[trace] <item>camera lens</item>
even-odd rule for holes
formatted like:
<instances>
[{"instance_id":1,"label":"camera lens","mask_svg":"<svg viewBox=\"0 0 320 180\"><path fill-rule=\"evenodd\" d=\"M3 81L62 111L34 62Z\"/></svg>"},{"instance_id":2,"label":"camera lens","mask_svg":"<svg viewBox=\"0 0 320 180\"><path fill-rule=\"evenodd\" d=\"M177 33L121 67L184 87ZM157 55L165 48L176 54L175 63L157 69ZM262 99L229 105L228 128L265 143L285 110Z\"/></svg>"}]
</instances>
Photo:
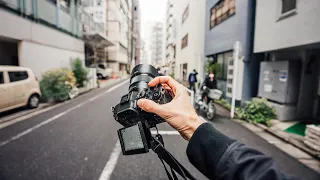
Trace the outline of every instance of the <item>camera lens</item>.
<instances>
[{"instance_id":1,"label":"camera lens","mask_svg":"<svg viewBox=\"0 0 320 180\"><path fill-rule=\"evenodd\" d=\"M139 92L143 90L148 88L148 83L154 78L158 76L158 71L153 66L145 64L140 64L136 66L135 66L132 71L131 76L129 90L129 92L133 91L137 91Z\"/></svg>"}]
</instances>

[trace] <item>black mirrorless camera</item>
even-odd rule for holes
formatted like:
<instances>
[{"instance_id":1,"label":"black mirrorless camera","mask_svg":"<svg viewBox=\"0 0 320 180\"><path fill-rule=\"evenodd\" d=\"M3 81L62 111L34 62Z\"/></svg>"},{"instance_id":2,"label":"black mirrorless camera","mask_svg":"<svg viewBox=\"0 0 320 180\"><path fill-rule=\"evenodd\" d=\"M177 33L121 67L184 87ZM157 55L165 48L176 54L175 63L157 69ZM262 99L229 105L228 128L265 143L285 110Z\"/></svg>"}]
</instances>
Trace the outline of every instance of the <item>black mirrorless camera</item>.
<instances>
[{"instance_id":1,"label":"black mirrorless camera","mask_svg":"<svg viewBox=\"0 0 320 180\"><path fill-rule=\"evenodd\" d=\"M150 128L156 127L156 125L165 121L162 118L155 114L146 112L137 106L137 101L142 98L148 99L160 104L164 104L170 102L172 98L168 91L163 88L161 84L154 87L149 87L148 84L152 79L158 76L158 72L152 65L141 64L134 67L131 73L130 83L129 87L129 91L127 95L122 96L120 103L113 107L113 113L115 120L125 127L119 130L118 129L118 134L122 149L123 154L126 155L146 153L152 148L153 139L151 133Z\"/></svg>"}]
</instances>

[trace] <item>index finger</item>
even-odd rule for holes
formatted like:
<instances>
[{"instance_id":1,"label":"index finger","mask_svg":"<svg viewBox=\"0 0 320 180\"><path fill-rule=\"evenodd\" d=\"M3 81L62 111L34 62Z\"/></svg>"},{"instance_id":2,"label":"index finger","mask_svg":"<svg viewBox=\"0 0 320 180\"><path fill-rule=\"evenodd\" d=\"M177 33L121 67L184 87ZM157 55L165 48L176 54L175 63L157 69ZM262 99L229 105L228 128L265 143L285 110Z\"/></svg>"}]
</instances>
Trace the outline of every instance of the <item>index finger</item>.
<instances>
[{"instance_id":1,"label":"index finger","mask_svg":"<svg viewBox=\"0 0 320 180\"><path fill-rule=\"evenodd\" d=\"M155 78L147 84L151 87L153 87L159 84L166 84L175 92L179 85L180 87L180 84L171 77L169 76L160 76Z\"/></svg>"}]
</instances>

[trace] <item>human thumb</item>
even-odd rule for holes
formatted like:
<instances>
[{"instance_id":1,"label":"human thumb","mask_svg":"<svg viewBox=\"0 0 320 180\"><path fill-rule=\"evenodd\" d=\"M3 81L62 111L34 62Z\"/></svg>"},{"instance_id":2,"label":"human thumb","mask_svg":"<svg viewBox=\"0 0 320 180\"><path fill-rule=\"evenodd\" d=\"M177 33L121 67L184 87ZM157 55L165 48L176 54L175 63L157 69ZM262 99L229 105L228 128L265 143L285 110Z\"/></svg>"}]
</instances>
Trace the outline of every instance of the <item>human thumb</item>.
<instances>
[{"instance_id":1,"label":"human thumb","mask_svg":"<svg viewBox=\"0 0 320 180\"><path fill-rule=\"evenodd\" d=\"M139 99L137 103L140 108L147 112L154 113L160 115L158 114L162 114L163 110L163 107L162 106L158 104L153 101L146 99Z\"/></svg>"}]
</instances>

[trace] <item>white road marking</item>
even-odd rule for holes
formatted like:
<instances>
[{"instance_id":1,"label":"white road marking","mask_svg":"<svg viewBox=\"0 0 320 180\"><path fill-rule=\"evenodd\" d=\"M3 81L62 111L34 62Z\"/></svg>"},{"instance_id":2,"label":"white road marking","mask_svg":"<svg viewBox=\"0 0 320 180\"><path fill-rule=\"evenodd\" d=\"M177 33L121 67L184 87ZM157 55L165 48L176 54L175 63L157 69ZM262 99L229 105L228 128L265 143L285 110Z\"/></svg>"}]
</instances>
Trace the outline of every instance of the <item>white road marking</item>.
<instances>
[{"instance_id":1,"label":"white road marking","mask_svg":"<svg viewBox=\"0 0 320 180\"><path fill-rule=\"evenodd\" d=\"M108 180L110 179L116 165L121 152L122 151L121 148L119 140L118 140L110 156L108 161L105 166L99 178L99 180ZM158 132L162 135L180 135L178 131L160 131ZM151 131L152 134L157 134L157 131Z\"/></svg>"},{"instance_id":2,"label":"white road marking","mask_svg":"<svg viewBox=\"0 0 320 180\"><path fill-rule=\"evenodd\" d=\"M33 127L26 130L14 136L7 140L0 143L0 147L5 145L17 139L18 139L23 136L30 133L35 130L51 122L68 113L82 106L88 102L87 100L86 102L78 104L78 105L71 108L50 118L34 126Z\"/></svg>"},{"instance_id":3,"label":"white road marking","mask_svg":"<svg viewBox=\"0 0 320 180\"><path fill-rule=\"evenodd\" d=\"M91 99L96 99L112 91L128 82L129 81L125 81L117 85L94 97L73 107L52 117L30 128L16 135L5 141L1 142L0 143L0 147L1 147L11 142L20 138L45 125L57 119L62 116L63 116L72 111L79 108L84 105L92 101Z\"/></svg>"},{"instance_id":4,"label":"white road marking","mask_svg":"<svg viewBox=\"0 0 320 180\"><path fill-rule=\"evenodd\" d=\"M178 131L158 131L160 135L180 135ZM150 132L152 133L150 134L156 135L157 133L158 132L154 130Z\"/></svg>"},{"instance_id":5,"label":"white road marking","mask_svg":"<svg viewBox=\"0 0 320 180\"><path fill-rule=\"evenodd\" d=\"M119 140L118 140L114 147L114 148L109 158L109 159L104 168L101 175L100 174L99 180L109 180L115 167L117 163L117 161L121 152L121 148Z\"/></svg>"}]
</instances>

